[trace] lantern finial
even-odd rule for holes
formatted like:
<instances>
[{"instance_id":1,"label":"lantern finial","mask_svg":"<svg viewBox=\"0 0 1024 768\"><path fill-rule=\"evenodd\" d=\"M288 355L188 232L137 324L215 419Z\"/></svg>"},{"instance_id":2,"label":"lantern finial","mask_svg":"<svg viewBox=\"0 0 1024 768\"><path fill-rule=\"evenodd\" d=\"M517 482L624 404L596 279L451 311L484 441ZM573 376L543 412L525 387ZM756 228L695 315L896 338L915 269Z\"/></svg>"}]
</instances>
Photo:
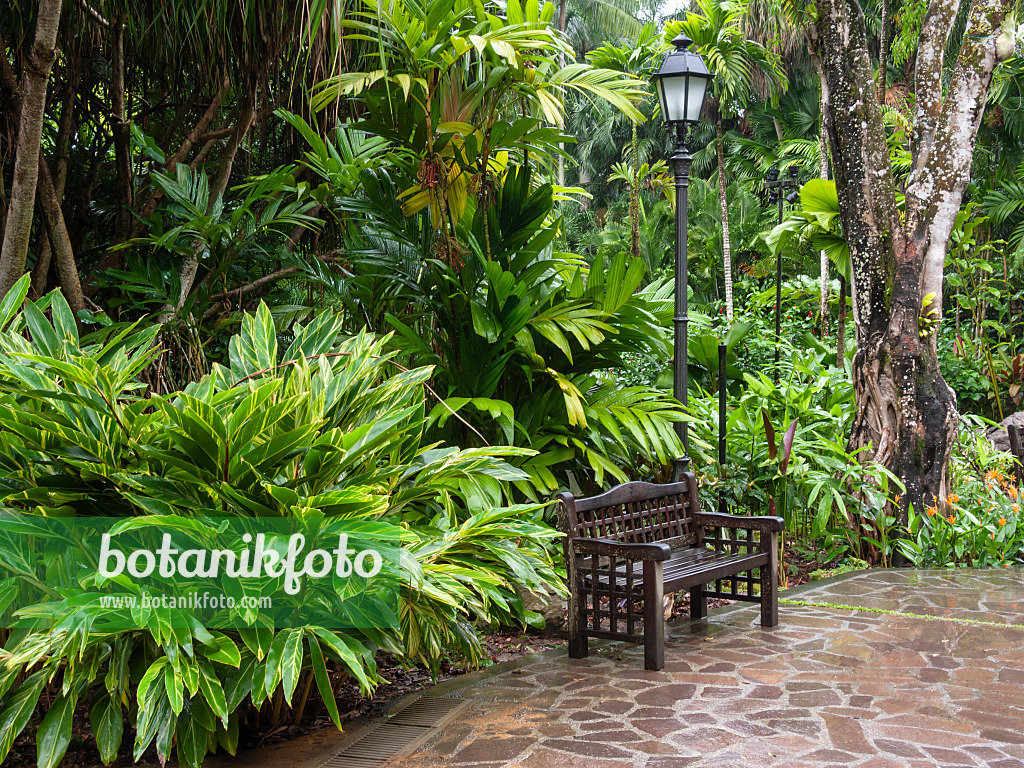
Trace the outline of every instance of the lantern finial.
<instances>
[{"instance_id":1,"label":"lantern finial","mask_svg":"<svg viewBox=\"0 0 1024 768\"><path fill-rule=\"evenodd\" d=\"M684 33L680 33L671 41L678 51L685 51L693 41Z\"/></svg>"}]
</instances>

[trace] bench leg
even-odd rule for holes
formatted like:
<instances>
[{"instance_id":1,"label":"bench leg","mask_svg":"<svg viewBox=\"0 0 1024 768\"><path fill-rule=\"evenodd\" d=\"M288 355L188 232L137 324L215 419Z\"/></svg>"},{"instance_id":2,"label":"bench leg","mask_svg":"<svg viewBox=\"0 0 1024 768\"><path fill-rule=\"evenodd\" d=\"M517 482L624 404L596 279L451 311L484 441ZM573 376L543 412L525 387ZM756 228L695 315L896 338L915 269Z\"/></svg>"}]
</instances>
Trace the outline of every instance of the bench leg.
<instances>
[{"instance_id":1,"label":"bench leg","mask_svg":"<svg viewBox=\"0 0 1024 768\"><path fill-rule=\"evenodd\" d=\"M707 613L707 599L704 593L704 584L693 586L689 591L690 613L691 620L702 619L706 617Z\"/></svg>"},{"instance_id":2,"label":"bench leg","mask_svg":"<svg viewBox=\"0 0 1024 768\"><path fill-rule=\"evenodd\" d=\"M568 654L570 658L579 659L586 658L589 653L587 636L584 632L583 619L581 608L581 599L585 601L585 597L580 598L574 572L571 576L568 605L567 627L568 635Z\"/></svg>"},{"instance_id":3,"label":"bench leg","mask_svg":"<svg viewBox=\"0 0 1024 768\"><path fill-rule=\"evenodd\" d=\"M644 627L645 669L657 671L664 668L664 641L665 637L663 567L663 563L659 561L645 561L643 565L644 579L643 589L644 599Z\"/></svg>"},{"instance_id":4,"label":"bench leg","mask_svg":"<svg viewBox=\"0 0 1024 768\"><path fill-rule=\"evenodd\" d=\"M775 627L779 624L778 609L778 532L762 532L762 547L767 543L769 558L769 563L761 568L761 627Z\"/></svg>"}]
</instances>

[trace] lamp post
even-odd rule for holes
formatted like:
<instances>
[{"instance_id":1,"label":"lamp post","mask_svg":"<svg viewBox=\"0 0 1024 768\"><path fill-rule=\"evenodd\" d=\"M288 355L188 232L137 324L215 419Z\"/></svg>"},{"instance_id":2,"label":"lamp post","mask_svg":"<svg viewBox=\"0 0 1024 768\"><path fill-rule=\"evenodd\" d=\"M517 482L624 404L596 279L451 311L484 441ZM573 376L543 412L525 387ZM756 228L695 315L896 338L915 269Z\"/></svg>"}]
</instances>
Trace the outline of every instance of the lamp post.
<instances>
[{"instance_id":1,"label":"lamp post","mask_svg":"<svg viewBox=\"0 0 1024 768\"><path fill-rule=\"evenodd\" d=\"M674 364L673 395L685 407L688 402L687 390L688 384L687 353L688 328L687 289L687 223L688 179L692 157L686 143L689 129L699 121L711 75L699 54L687 49L693 41L682 33L672 41L675 49L667 54L652 79L659 101L663 118L676 134L676 147L669 159L672 163L676 196L676 215L675 228L676 240L674 330ZM684 456L675 459L676 480L688 462L688 424L683 421L676 423L676 430L684 447Z\"/></svg>"},{"instance_id":2,"label":"lamp post","mask_svg":"<svg viewBox=\"0 0 1024 768\"><path fill-rule=\"evenodd\" d=\"M799 170L794 166L790 166L788 179L779 179L779 170L772 166L768 171L763 186L768 194L767 198L770 204L778 203L778 224L782 225L783 215L783 201L794 204L799 197L797 176ZM777 256L776 279L775 326L775 343L774 366L776 381L778 380L780 352L781 326L781 301L782 261L781 252ZM783 197L783 189L792 189L787 196Z\"/></svg>"}]
</instances>

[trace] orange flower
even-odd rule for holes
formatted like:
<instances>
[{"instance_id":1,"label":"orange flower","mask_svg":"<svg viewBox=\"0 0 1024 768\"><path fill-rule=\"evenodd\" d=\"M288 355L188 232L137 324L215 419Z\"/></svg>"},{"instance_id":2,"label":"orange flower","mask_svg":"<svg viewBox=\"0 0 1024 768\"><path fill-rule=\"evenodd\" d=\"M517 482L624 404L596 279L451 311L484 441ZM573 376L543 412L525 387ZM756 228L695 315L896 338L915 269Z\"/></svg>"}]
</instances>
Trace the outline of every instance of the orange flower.
<instances>
[{"instance_id":1,"label":"orange flower","mask_svg":"<svg viewBox=\"0 0 1024 768\"><path fill-rule=\"evenodd\" d=\"M1018 491L1017 486L1011 485L1007 487L1007 492L1010 497L1015 500L1018 498Z\"/></svg>"},{"instance_id":2,"label":"orange flower","mask_svg":"<svg viewBox=\"0 0 1024 768\"><path fill-rule=\"evenodd\" d=\"M1002 527L1007 523L1007 519L1004 517L1000 517L999 522L999 526Z\"/></svg>"},{"instance_id":3,"label":"orange flower","mask_svg":"<svg viewBox=\"0 0 1024 768\"><path fill-rule=\"evenodd\" d=\"M933 506L928 508L927 507L926 513L927 512L928 517L932 517L936 515L938 511L937 506Z\"/></svg>"},{"instance_id":4,"label":"orange flower","mask_svg":"<svg viewBox=\"0 0 1024 768\"><path fill-rule=\"evenodd\" d=\"M1013 504L1011 508L1013 513L1018 515L1021 511L1021 505L1019 504Z\"/></svg>"},{"instance_id":5,"label":"orange flower","mask_svg":"<svg viewBox=\"0 0 1024 768\"><path fill-rule=\"evenodd\" d=\"M949 523L954 524L956 521L956 516L952 515L950 515L947 519Z\"/></svg>"},{"instance_id":6,"label":"orange flower","mask_svg":"<svg viewBox=\"0 0 1024 768\"><path fill-rule=\"evenodd\" d=\"M959 496L956 494L950 494L947 499L948 503L953 505L957 504L959 500Z\"/></svg>"},{"instance_id":7,"label":"orange flower","mask_svg":"<svg viewBox=\"0 0 1024 768\"><path fill-rule=\"evenodd\" d=\"M1003 477L1002 473L995 469L991 469L985 474L985 479L989 481L1002 481Z\"/></svg>"}]
</instances>

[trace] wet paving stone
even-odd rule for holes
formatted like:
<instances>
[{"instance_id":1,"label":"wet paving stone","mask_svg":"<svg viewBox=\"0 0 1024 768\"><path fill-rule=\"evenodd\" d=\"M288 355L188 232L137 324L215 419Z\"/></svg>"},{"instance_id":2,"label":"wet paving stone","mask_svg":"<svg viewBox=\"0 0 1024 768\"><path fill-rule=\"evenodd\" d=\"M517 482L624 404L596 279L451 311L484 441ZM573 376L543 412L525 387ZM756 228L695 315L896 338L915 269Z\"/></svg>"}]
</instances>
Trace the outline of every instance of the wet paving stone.
<instances>
[{"instance_id":1,"label":"wet paving stone","mask_svg":"<svg viewBox=\"0 0 1024 768\"><path fill-rule=\"evenodd\" d=\"M569 660L563 651L549 652L445 682L426 695L460 695L473 701L469 709L411 755L395 763L395 768L432 768L436 766L506 766L510 768L672 768L676 766L766 768L992 766L996 768L1024 768L1024 575L1019 571L869 571L782 597L907 612L937 619L817 606L781 605L779 628L760 629L756 607L713 611L707 620L669 624L664 671L645 672L642 647L592 641L588 660ZM964 624L958 617L1014 626Z\"/></svg>"}]
</instances>

